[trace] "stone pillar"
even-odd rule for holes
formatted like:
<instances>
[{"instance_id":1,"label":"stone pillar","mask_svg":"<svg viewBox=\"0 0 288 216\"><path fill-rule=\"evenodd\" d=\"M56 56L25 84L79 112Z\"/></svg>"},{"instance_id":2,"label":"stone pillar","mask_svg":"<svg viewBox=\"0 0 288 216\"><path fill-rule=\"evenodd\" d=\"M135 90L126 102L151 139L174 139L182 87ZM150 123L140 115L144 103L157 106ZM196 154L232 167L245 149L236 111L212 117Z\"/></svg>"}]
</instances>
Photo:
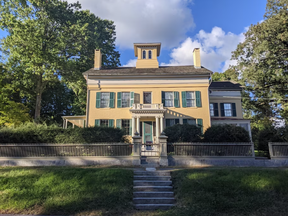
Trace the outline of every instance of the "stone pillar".
<instances>
[{"instance_id":1,"label":"stone pillar","mask_svg":"<svg viewBox=\"0 0 288 216\"><path fill-rule=\"evenodd\" d=\"M67 125L68 123L67 119L65 119L65 129L67 129Z\"/></svg>"},{"instance_id":2,"label":"stone pillar","mask_svg":"<svg viewBox=\"0 0 288 216\"><path fill-rule=\"evenodd\" d=\"M131 125L132 129L132 137L135 133L135 118L136 117L132 116L132 127ZM134 105L134 104L133 103L133 105Z\"/></svg>"},{"instance_id":3,"label":"stone pillar","mask_svg":"<svg viewBox=\"0 0 288 216\"><path fill-rule=\"evenodd\" d=\"M159 162L160 166L168 166L167 149L167 137L168 139L167 135L166 137L164 132L163 131L159 137L160 151L160 158Z\"/></svg>"},{"instance_id":4,"label":"stone pillar","mask_svg":"<svg viewBox=\"0 0 288 216\"><path fill-rule=\"evenodd\" d=\"M136 133L137 131L140 135L140 116L137 116L137 128Z\"/></svg>"},{"instance_id":5,"label":"stone pillar","mask_svg":"<svg viewBox=\"0 0 288 216\"><path fill-rule=\"evenodd\" d=\"M159 116L154 117L156 118L156 143L159 143L159 128L160 130L159 125Z\"/></svg>"},{"instance_id":6,"label":"stone pillar","mask_svg":"<svg viewBox=\"0 0 288 216\"><path fill-rule=\"evenodd\" d=\"M132 138L133 140L133 147L132 151L133 157L133 165L140 165L141 163L140 156L141 158L141 151L142 139L139 133L137 131Z\"/></svg>"},{"instance_id":7,"label":"stone pillar","mask_svg":"<svg viewBox=\"0 0 288 216\"><path fill-rule=\"evenodd\" d=\"M164 116L161 116L160 119L160 135L162 133L164 129L163 126Z\"/></svg>"}]
</instances>

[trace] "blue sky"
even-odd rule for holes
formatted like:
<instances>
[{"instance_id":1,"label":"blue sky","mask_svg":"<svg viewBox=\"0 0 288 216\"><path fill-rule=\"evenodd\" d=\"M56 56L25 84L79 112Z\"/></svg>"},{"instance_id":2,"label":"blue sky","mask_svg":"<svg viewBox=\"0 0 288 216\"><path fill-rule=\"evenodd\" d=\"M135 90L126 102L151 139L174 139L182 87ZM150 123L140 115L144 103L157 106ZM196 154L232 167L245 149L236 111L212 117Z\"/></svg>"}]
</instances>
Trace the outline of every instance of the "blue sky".
<instances>
[{"instance_id":1,"label":"blue sky","mask_svg":"<svg viewBox=\"0 0 288 216\"><path fill-rule=\"evenodd\" d=\"M161 65L193 65L192 50L198 46L201 50L201 55L202 65L210 70L222 72L226 70L235 61L230 61L231 55L231 51L235 50L238 43L244 40L244 34L246 28L262 20L265 12L266 0L144 0L99 0L95 1L87 0L79 0L83 9L88 9L96 15L105 19L113 20L116 26L117 48L120 52L121 56L120 60L122 65L131 66L135 65L135 59L133 49L133 43L138 42L162 42L161 54L158 60ZM4 36L5 32L0 32L0 37ZM74 3L77 0L67 0Z\"/></svg>"}]
</instances>

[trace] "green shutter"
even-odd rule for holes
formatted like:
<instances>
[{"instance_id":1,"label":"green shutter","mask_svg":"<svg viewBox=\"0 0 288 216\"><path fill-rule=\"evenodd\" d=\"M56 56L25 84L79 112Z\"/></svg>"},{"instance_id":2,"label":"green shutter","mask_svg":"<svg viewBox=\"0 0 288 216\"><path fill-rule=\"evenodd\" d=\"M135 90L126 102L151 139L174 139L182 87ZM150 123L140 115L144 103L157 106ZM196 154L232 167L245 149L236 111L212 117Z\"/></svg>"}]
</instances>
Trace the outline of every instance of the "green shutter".
<instances>
[{"instance_id":1,"label":"green shutter","mask_svg":"<svg viewBox=\"0 0 288 216\"><path fill-rule=\"evenodd\" d=\"M224 117L225 115L224 107L224 103L220 103L221 116Z\"/></svg>"},{"instance_id":2,"label":"green shutter","mask_svg":"<svg viewBox=\"0 0 288 216\"><path fill-rule=\"evenodd\" d=\"M100 126L100 119L95 119L95 126Z\"/></svg>"},{"instance_id":3,"label":"green shutter","mask_svg":"<svg viewBox=\"0 0 288 216\"><path fill-rule=\"evenodd\" d=\"M116 127L121 129L122 127L122 120L121 119L117 119L116 122Z\"/></svg>"},{"instance_id":4,"label":"green shutter","mask_svg":"<svg viewBox=\"0 0 288 216\"><path fill-rule=\"evenodd\" d=\"M236 114L236 104L234 103L232 103L232 111L233 117L234 117L238 116Z\"/></svg>"},{"instance_id":5,"label":"green shutter","mask_svg":"<svg viewBox=\"0 0 288 216\"><path fill-rule=\"evenodd\" d=\"M202 107L201 98L201 92L200 91L196 91L196 106L198 107Z\"/></svg>"},{"instance_id":6,"label":"green shutter","mask_svg":"<svg viewBox=\"0 0 288 216\"><path fill-rule=\"evenodd\" d=\"M109 107L111 108L115 108L115 93L114 92L110 92L110 96Z\"/></svg>"},{"instance_id":7,"label":"green shutter","mask_svg":"<svg viewBox=\"0 0 288 216\"><path fill-rule=\"evenodd\" d=\"M129 135L132 135L132 119L130 119L129 122Z\"/></svg>"},{"instance_id":8,"label":"green shutter","mask_svg":"<svg viewBox=\"0 0 288 216\"><path fill-rule=\"evenodd\" d=\"M201 128L201 132L203 135L203 120L201 119L197 119L197 126Z\"/></svg>"},{"instance_id":9,"label":"green shutter","mask_svg":"<svg viewBox=\"0 0 288 216\"><path fill-rule=\"evenodd\" d=\"M174 107L180 107L179 104L179 92L174 92Z\"/></svg>"},{"instance_id":10,"label":"green shutter","mask_svg":"<svg viewBox=\"0 0 288 216\"><path fill-rule=\"evenodd\" d=\"M122 97L122 92L118 92L117 95L117 108L121 108L122 106L122 102L121 95Z\"/></svg>"},{"instance_id":11,"label":"green shutter","mask_svg":"<svg viewBox=\"0 0 288 216\"><path fill-rule=\"evenodd\" d=\"M186 95L186 91L182 91L182 107L187 107Z\"/></svg>"},{"instance_id":12,"label":"green shutter","mask_svg":"<svg viewBox=\"0 0 288 216\"><path fill-rule=\"evenodd\" d=\"M213 103L214 111L214 116L217 117L219 116L218 105L218 103Z\"/></svg>"},{"instance_id":13,"label":"green shutter","mask_svg":"<svg viewBox=\"0 0 288 216\"><path fill-rule=\"evenodd\" d=\"M100 108L101 100L101 92L96 92L96 108Z\"/></svg>"},{"instance_id":14,"label":"green shutter","mask_svg":"<svg viewBox=\"0 0 288 216\"><path fill-rule=\"evenodd\" d=\"M165 105L165 92L162 91L161 93L162 97L162 103L164 107Z\"/></svg>"},{"instance_id":15,"label":"green shutter","mask_svg":"<svg viewBox=\"0 0 288 216\"><path fill-rule=\"evenodd\" d=\"M187 124L188 120L187 122L187 119L183 119L183 124Z\"/></svg>"},{"instance_id":16,"label":"green shutter","mask_svg":"<svg viewBox=\"0 0 288 216\"><path fill-rule=\"evenodd\" d=\"M114 119L110 119L108 120L109 122L109 127L114 127Z\"/></svg>"},{"instance_id":17,"label":"green shutter","mask_svg":"<svg viewBox=\"0 0 288 216\"><path fill-rule=\"evenodd\" d=\"M130 107L132 107L134 103L134 92L130 92Z\"/></svg>"},{"instance_id":18,"label":"green shutter","mask_svg":"<svg viewBox=\"0 0 288 216\"><path fill-rule=\"evenodd\" d=\"M179 124L179 119L175 119L175 124Z\"/></svg>"}]
</instances>

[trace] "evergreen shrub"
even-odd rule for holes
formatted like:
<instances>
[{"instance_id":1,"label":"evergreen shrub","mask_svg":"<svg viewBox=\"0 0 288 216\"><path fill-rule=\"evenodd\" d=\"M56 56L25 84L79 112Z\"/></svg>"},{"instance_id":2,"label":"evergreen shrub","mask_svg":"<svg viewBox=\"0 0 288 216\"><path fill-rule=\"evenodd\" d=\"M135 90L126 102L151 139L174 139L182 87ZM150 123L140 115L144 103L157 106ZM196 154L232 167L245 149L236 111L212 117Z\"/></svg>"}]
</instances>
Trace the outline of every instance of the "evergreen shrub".
<instances>
[{"instance_id":1,"label":"evergreen shrub","mask_svg":"<svg viewBox=\"0 0 288 216\"><path fill-rule=\"evenodd\" d=\"M201 139L201 128L197 127L193 125L186 124L180 125L182 124L177 124L170 127L165 128L164 132L166 136L168 136L167 142L169 143L180 142L199 142Z\"/></svg>"}]
</instances>

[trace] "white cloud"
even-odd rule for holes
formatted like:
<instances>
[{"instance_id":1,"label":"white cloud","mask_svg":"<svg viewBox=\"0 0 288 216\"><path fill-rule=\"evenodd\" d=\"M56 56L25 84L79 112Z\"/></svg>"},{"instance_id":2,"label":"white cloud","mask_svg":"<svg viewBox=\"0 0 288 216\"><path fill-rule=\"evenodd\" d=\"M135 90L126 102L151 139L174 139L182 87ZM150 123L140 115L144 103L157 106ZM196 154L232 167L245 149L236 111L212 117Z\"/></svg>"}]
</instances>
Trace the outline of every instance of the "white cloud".
<instances>
[{"instance_id":1,"label":"white cloud","mask_svg":"<svg viewBox=\"0 0 288 216\"><path fill-rule=\"evenodd\" d=\"M131 59L127 62L128 63L122 66L124 67L135 67L136 65L136 63L137 59Z\"/></svg>"},{"instance_id":2,"label":"white cloud","mask_svg":"<svg viewBox=\"0 0 288 216\"><path fill-rule=\"evenodd\" d=\"M238 44L244 40L245 38L243 33L237 35L230 32L226 33L219 27L214 27L210 33L202 30L197 34L194 40L189 37L178 47L173 49L170 55L171 59L168 64L162 63L161 65L193 65L193 52L192 54L194 48L200 48L201 64L208 69L215 71L224 71L228 69L229 65L234 65L237 63L231 60L231 52L235 50Z\"/></svg>"},{"instance_id":3,"label":"white cloud","mask_svg":"<svg viewBox=\"0 0 288 216\"><path fill-rule=\"evenodd\" d=\"M82 9L87 9L94 13L95 15L105 19L113 20L116 26L116 43L121 49L132 48L134 42L161 42L163 47L170 48L178 46L180 42L184 40L186 32L194 26L194 23L191 11L188 6L193 0L95 0L79 0L82 6ZM68 0L71 3L76 1L74 0Z\"/></svg>"}]
</instances>

